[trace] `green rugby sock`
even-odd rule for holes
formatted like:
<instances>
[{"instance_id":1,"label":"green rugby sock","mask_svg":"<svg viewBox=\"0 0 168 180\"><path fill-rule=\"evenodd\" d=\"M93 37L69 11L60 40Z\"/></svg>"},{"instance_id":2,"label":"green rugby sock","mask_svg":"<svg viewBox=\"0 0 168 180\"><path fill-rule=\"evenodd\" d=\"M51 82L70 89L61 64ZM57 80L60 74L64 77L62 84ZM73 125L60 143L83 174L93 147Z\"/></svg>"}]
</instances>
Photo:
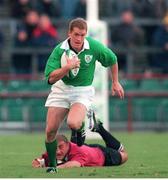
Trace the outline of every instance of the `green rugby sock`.
<instances>
[{"instance_id":1,"label":"green rugby sock","mask_svg":"<svg viewBox=\"0 0 168 180\"><path fill-rule=\"evenodd\" d=\"M46 149L48 154L49 160L49 167L56 167L57 166L56 155L57 145L57 141L55 140L52 142L45 142Z\"/></svg>"}]
</instances>

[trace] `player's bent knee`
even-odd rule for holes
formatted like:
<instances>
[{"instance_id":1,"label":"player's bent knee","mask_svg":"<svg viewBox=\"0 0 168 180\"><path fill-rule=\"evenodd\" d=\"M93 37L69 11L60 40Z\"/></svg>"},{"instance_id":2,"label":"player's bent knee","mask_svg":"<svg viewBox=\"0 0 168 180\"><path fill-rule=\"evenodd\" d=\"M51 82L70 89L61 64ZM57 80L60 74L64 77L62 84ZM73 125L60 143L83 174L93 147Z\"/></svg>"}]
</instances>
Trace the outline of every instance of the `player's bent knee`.
<instances>
[{"instance_id":1,"label":"player's bent knee","mask_svg":"<svg viewBox=\"0 0 168 180\"><path fill-rule=\"evenodd\" d=\"M77 130L81 128L82 123L74 122L67 122L67 124L70 129L74 129Z\"/></svg>"}]
</instances>

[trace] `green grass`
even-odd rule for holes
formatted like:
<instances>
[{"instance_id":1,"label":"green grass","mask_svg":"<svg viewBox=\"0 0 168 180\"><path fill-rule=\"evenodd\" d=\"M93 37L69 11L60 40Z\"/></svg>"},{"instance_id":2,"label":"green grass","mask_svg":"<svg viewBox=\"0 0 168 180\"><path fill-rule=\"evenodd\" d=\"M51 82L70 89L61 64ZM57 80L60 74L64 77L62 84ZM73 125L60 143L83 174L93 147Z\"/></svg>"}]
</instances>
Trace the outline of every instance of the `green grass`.
<instances>
[{"instance_id":1,"label":"green grass","mask_svg":"<svg viewBox=\"0 0 168 180\"><path fill-rule=\"evenodd\" d=\"M123 165L114 167L89 167L66 169L60 169L57 174L47 174L43 168L39 169L33 169L31 166L31 162L34 158L39 156L45 150L44 143L44 134L36 134L4 135L0 135L0 178L164 178L168 177L168 157L167 159L168 151L167 141L168 139L168 133L129 133L131 134L123 133L114 133L115 136L122 141L125 146L127 150L129 155L129 160Z\"/></svg>"}]
</instances>

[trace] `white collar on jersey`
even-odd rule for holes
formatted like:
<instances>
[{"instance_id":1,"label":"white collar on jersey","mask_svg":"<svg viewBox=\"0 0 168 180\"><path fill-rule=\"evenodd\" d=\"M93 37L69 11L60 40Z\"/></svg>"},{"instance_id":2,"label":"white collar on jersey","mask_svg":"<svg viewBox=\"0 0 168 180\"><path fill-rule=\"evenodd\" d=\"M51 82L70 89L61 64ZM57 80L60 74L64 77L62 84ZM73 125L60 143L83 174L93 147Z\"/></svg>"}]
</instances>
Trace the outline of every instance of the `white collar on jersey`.
<instances>
[{"instance_id":1,"label":"white collar on jersey","mask_svg":"<svg viewBox=\"0 0 168 180\"><path fill-rule=\"evenodd\" d=\"M71 47L69 47L68 39L70 38L66 39L65 42L64 40L60 48L63 49L67 50ZM85 38L84 40L84 44L83 48L80 52L84 50L85 49L90 49L89 43Z\"/></svg>"}]
</instances>

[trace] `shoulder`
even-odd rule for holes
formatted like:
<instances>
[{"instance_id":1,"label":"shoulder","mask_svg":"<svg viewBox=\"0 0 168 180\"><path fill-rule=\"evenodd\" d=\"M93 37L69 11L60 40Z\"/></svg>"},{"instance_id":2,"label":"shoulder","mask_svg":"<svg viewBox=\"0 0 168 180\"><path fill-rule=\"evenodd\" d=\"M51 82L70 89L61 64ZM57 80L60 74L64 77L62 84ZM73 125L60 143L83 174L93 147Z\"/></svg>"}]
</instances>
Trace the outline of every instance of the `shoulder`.
<instances>
[{"instance_id":1,"label":"shoulder","mask_svg":"<svg viewBox=\"0 0 168 180\"><path fill-rule=\"evenodd\" d=\"M71 154L76 155L80 152L81 152L81 145L80 147L78 146L77 145L77 144L70 142L70 147L69 154L73 155Z\"/></svg>"},{"instance_id":2,"label":"shoulder","mask_svg":"<svg viewBox=\"0 0 168 180\"><path fill-rule=\"evenodd\" d=\"M98 53L106 51L109 49L108 47L99 41L94 39L91 37L87 37L86 40L88 41L90 50L96 53Z\"/></svg>"},{"instance_id":3,"label":"shoulder","mask_svg":"<svg viewBox=\"0 0 168 180\"><path fill-rule=\"evenodd\" d=\"M78 147L75 143L70 142L70 148L71 150L75 148L79 148Z\"/></svg>"},{"instance_id":4,"label":"shoulder","mask_svg":"<svg viewBox=\"0 0 168 180\"><path fill-rule=\"evenodd\" d=\"M114 52L106 45L105 45L99 41L94 39L90 37L87 37L86 39L88 42L91 50L97 54L99 54L99 55L103 53L109 53L112 54L110 53L114 54Z\"/></svg>"}]
</instances>

